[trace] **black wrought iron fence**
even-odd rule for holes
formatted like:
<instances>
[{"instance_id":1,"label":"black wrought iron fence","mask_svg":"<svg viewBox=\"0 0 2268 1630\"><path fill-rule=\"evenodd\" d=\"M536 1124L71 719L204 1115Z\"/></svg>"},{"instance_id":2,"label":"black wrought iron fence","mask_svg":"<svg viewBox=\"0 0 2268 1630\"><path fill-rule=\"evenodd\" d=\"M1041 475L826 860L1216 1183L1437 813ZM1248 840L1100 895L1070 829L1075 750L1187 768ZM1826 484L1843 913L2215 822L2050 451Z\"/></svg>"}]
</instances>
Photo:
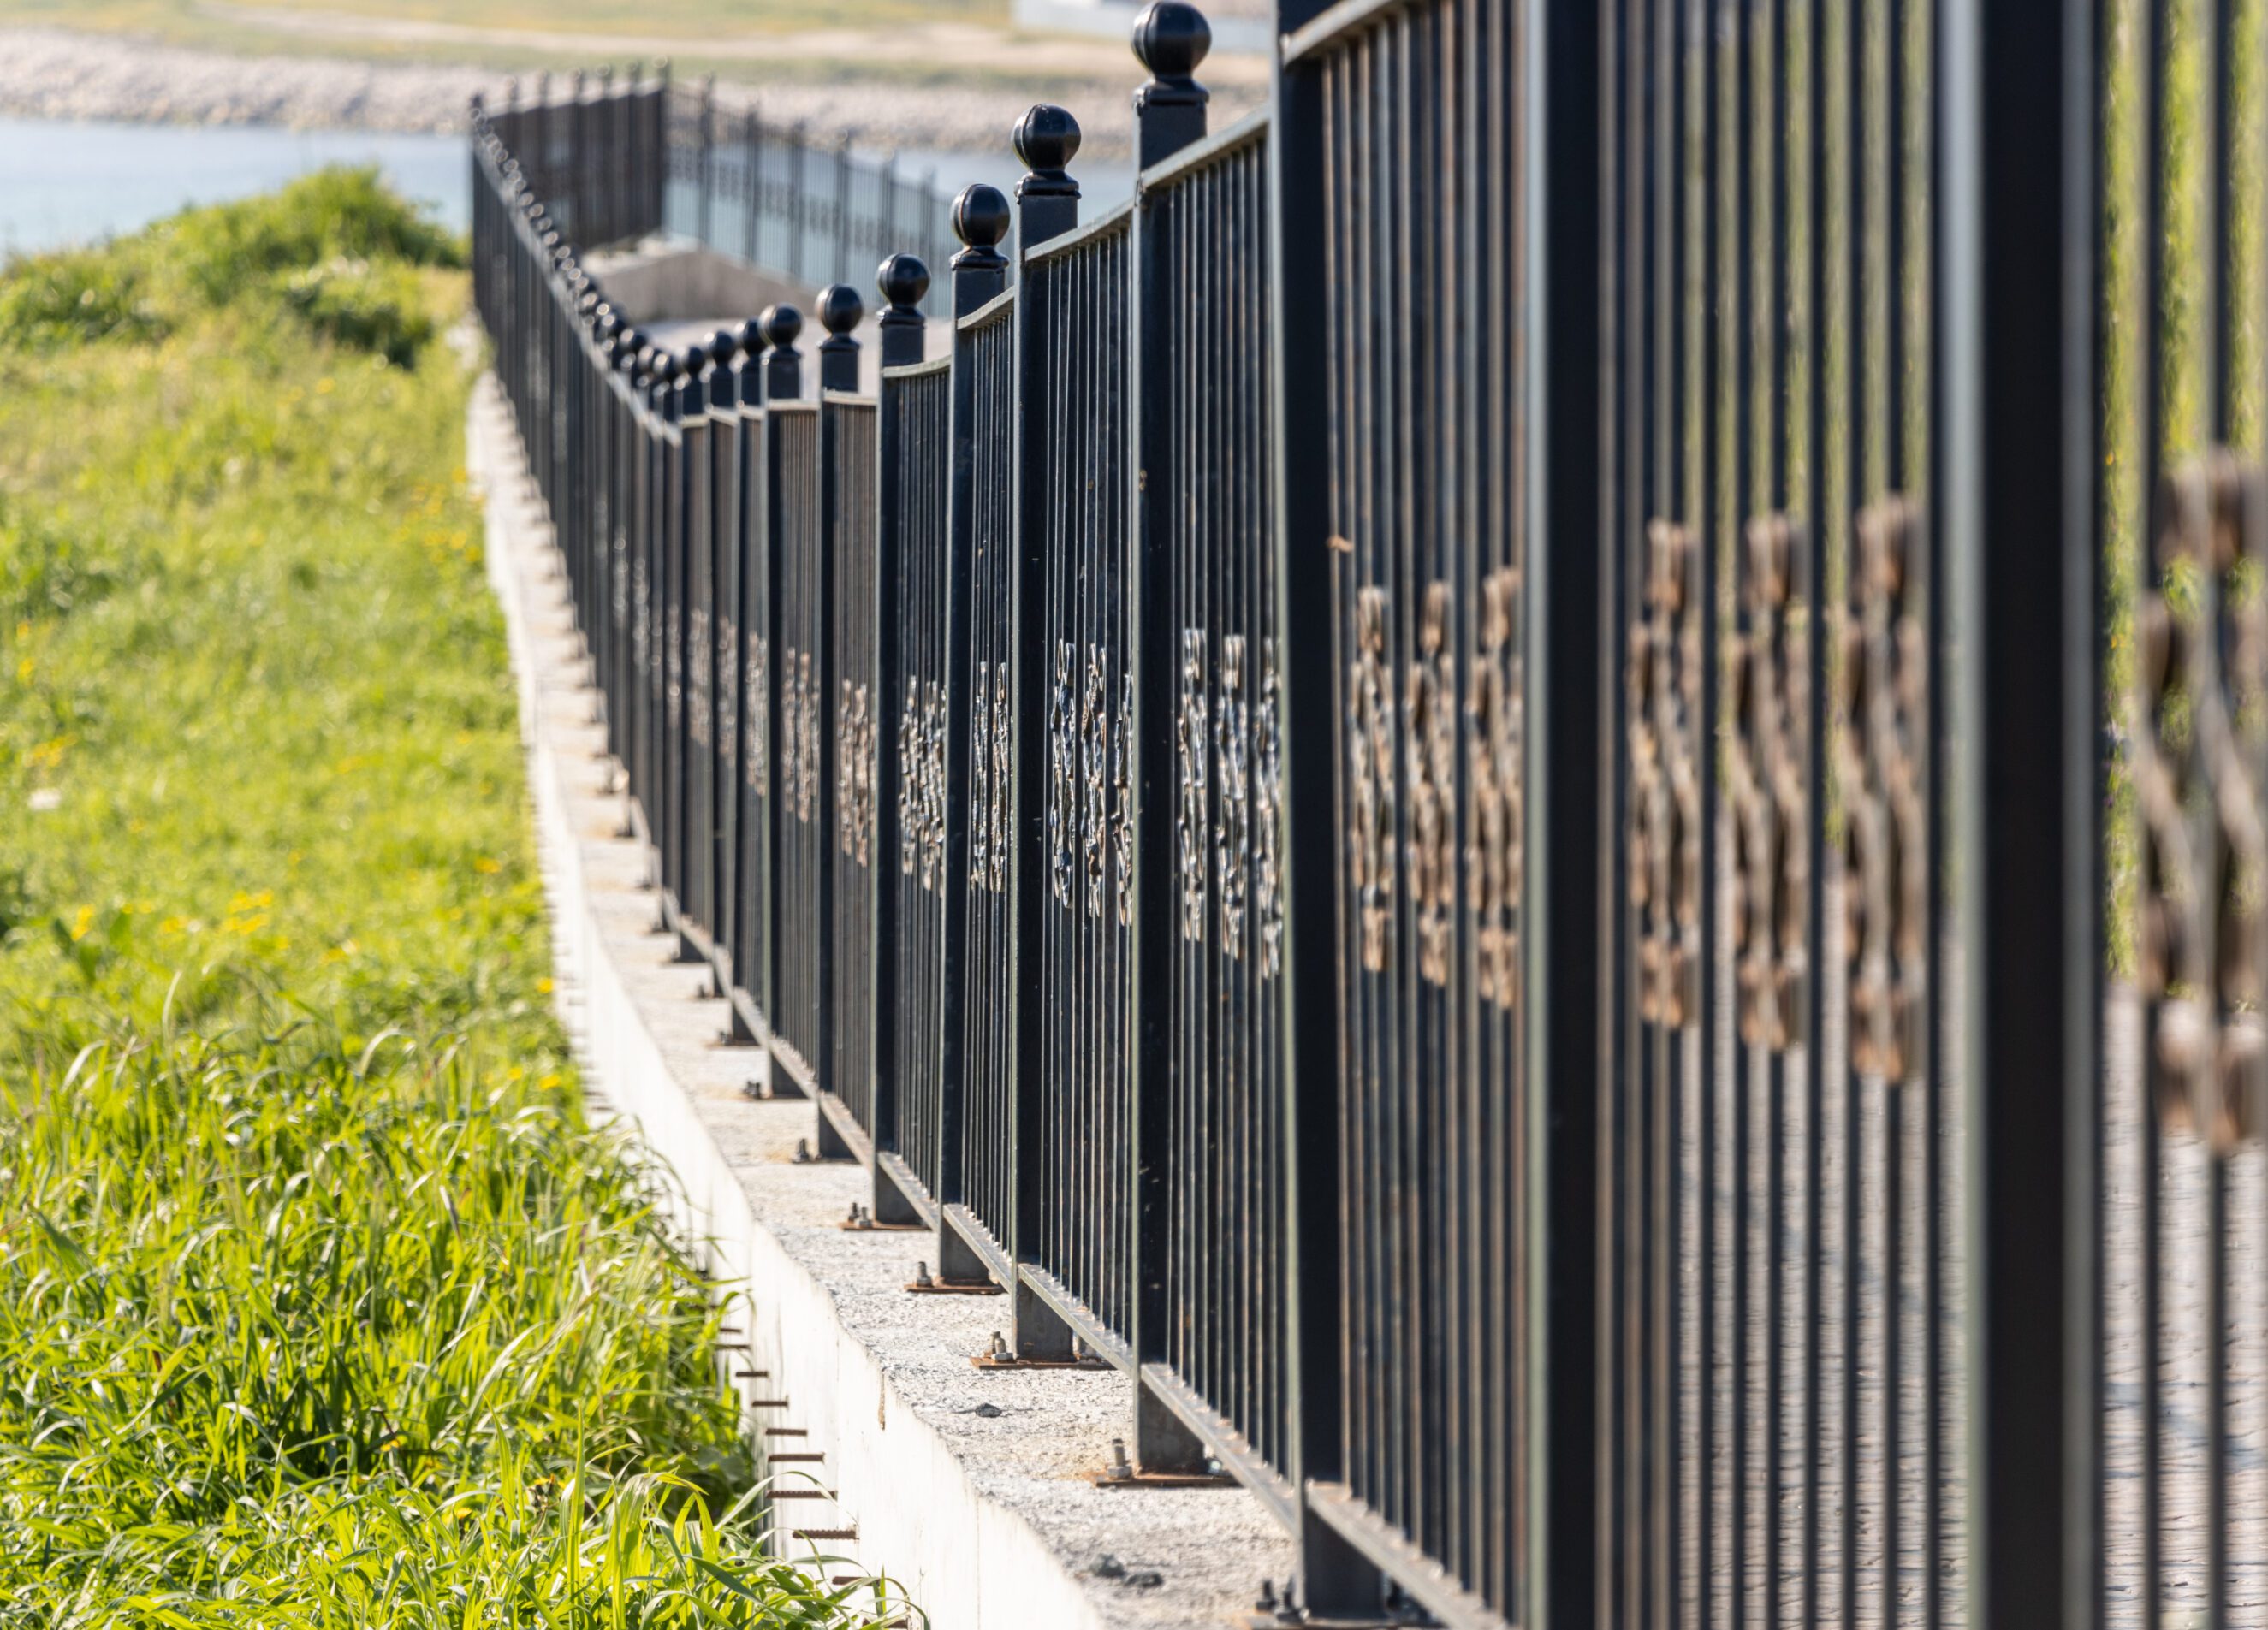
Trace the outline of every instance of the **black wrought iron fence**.
<instances>
[{"instance_id":1,"label":"black wrought iron fence","mask_svg":"<svg viewBox=\"0 0 2268 1630\"><path fill-rule=\"evenodd\" d=\"M950 242L950 199L939 193L934 169L909 172L896 154L857 151L848 141L821 143L803 125L774 125L751 109L732 110L718 106L711 82L696 91L678 87L666 99L664 126L667 147L662 222L672 231L801 282L847 282L858 268L903 250L930 263L940 263Z\"/></svg>"},{"instance_id":2,"label":"black wrought iron fence","mask_svg":"<svg viewBox=\"0 0 2268 1630\"><path fill-rule=\"evenodd\" d=\"M1270 110L1208 138L1197 14L1164 0L1140 24L1135 200L1081 225L1068 114L1027 115L1018 201L973 186L955 202L949 353L924 357L922 253L891 254L880 395L852 393L853 290L828 292L820 398L804 400L792 310L674 356L647 343L578 263L579 220L638 226L663 209L671 119L642 84L476 123L475 299L558 539L666 920L821 1112L821 1148L872 1166L874 1222L935 1230L935 1289L1012 1292L992 1364L1116 1367L1132 1379L1133 1484L1237 1477L1300 1537L1300 1581L1262 1593L1263 1615L1482 1626L2250 1624L2268 1572L2268 1306L2257 1254L2268 1236L2268 39L2242 7L2005 4L1288 0ZM703 110L673 120L701 237L758 254L774 161ZM854 184L792 218L875 253L932 246Z\"/></svg>"}]
</instances>

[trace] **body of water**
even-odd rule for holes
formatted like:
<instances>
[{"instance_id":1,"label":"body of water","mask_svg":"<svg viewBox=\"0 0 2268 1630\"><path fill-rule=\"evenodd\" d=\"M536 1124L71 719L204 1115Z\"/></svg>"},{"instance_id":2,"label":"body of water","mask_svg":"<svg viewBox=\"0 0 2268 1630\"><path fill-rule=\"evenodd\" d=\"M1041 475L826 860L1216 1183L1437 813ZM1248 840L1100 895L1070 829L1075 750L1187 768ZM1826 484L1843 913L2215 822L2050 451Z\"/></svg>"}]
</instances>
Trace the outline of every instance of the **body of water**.
<instances>
[{"instance_id":1,"label":"body of water","mask_svg":"<svg viewBox=\"0 0 2268 1630\"><path fill-rule=\"evenodd\" d=\"M463 231L470 216L467 147L462 136L248 126L202 127L0 118L0 258L127 233L183 207L266 192L306 172L333 164L377 165L397 191L424 205L450 227Z\"/></svg>"}]
</instances>

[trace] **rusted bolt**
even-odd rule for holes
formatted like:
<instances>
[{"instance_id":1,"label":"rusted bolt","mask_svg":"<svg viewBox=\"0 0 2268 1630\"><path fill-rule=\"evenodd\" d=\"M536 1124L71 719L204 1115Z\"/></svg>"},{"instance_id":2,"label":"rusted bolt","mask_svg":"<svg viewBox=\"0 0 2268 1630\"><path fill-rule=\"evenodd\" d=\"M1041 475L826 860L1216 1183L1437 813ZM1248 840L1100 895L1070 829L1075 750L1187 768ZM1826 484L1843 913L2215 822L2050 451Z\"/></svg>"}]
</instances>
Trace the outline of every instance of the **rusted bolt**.
<instances>
[{"instance_id":1,"label":"rusted bolt","mask_svg":"<svg viewBox=\"0 0 2268 1630\"><path fill-rule=\"evenodd\" d=\"M810 1151L807 1140L799 1137L792 1160L792 1164L802 1164L813 1163L813 1156Z\"/></svg>"},{"instance_id":2,"label":"rusted bolt","mask_svg":"<svg viewBox=\"0 0 2268 1630\"><path fill-rule=\"evenodd\" d=\"M1132 1481L1134 1472L1128 1457L1123 1437L1116 1437L1111 1440L1111 1462L1106 1475L1113 1481Z\"/></svg>"},{"instance_id":3,"label":"rusted bolt","mask_svg":"<svg viewBox=\"0 0 2268 1630\"><path fill-rule=\"evenodd\" d=\"M991 1333L990 1355L992 1362L1004 1363L1012 1362L1012 1355L1002 1333L997 1330Z\"/></svg>"},{"instance_id":4,"label":"rusted bolt","mask_svg":"<svg viewBox=\"0 0 2268 1630\"><path fill-rule=\"evenodd\" d=\"M916 1273L913 1282L917 1289L932 1289L934 1284L927 1264L925 1260L917 1262Z\"/></svg>"}]
</instances>

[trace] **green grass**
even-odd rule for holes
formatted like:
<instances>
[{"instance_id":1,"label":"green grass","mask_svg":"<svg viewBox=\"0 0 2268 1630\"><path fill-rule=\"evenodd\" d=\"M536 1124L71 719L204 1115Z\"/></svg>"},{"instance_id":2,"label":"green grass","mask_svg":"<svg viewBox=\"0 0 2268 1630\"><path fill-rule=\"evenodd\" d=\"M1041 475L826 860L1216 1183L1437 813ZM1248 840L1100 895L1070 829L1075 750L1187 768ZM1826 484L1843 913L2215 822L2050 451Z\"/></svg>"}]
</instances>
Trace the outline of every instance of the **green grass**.
<instances>
[{"instance_id":1,"label":"green grass","mask_svg":"<svg viewBox=\"0 0 2268 1630\"><path fill-rule=\"evenodd\" d=\"M620 1137L589 1126L549 998L548 958L500 622L479 568L477 518L459 466L468 366L441 337L463 310L460 249L358 175L326 174L273 199L194 212L108 248L19 262L0 273L0 1626L536 1626L865 1625L904 1611L872 1585L833 1587L763 1553L762 1485L709 1354L719 1311L677 1250Z\"/></svg>"}]
</instances>

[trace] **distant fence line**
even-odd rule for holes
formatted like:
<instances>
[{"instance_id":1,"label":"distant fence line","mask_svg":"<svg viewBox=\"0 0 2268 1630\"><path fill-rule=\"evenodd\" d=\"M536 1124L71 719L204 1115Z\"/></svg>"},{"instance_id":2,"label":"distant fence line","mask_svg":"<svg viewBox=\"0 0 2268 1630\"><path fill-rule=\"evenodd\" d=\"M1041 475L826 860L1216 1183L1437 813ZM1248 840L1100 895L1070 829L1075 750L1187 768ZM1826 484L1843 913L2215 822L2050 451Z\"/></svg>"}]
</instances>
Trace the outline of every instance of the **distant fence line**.
<instances>
[{"instance_id":1,"label":"distant fence line","mask_svg":"<svg viewBox=\"0 0 2268 1630\"><path fill-rule=\"evenodd\" d=\"M674 82L665 63L650 78L634 63L617 89L613 70L538 77L526 102L513 80L503 108L482 110L489 127L514 155L525 183L550 204L554 228L585 251L665 231L800 282L848 281L855 267L903 250L940 265L950 246L950 199L939 194L934 170L909 176L894 154L873 157L855 151L850 142L816 143L805 126L767 122L754 108L734 111L719 106L710 80L691 90Z\"/></svg>"},{"instance_id":2,"label":"distant fence line","mask_svg":"<svg viewBox=\"0 0 2268 1630\"><path fill-rule=\"evenodd\" d=\"M2268 1590L2268 642L2267 42L2231 14L2144 0L2113 17L2074 0L1283 0L1270 108L1209 133L1197 13L1160 0L1138 22L1135 196L1081 223L1073 121L1042 103L1015 127L1021 185L960 193L947 277L927 217L742 148L645 84L574 98L581 137L525 110L476 121L475 288L571 584L668 921L731 994L739 1031L817 1103L821 1151L866 1164L873 1223L935 1230L936 1291L1006 1294L1001 1365L1107 1364L1131 1379L1134 1481L1236 1477L1296 1536L1301 1575L1258 1592L1257 1622L1688 1627L2236 1626ZM651 229L684 197L704 241L821 268L883 251L880 390L858 393L858 291L826 290L814 394L787 306L676 355L613 308L575 246ZM791 173L796 237L766 237L767 178ZM948 354L928 358L917 305L935 294L952 314Z\"/></svg>"}]
</instances>

